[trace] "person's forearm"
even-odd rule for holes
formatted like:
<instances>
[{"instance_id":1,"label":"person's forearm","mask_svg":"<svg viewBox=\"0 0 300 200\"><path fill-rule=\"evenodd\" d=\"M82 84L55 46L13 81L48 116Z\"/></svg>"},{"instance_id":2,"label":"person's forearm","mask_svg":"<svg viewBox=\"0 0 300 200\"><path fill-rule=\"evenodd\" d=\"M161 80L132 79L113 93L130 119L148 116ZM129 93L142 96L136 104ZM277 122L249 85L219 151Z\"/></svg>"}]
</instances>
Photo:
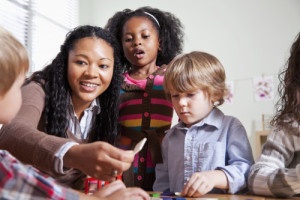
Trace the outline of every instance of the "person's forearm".
<instances>
[{"instance_id":1,"label":"person's forearm","mask_svg":"<svg viewBox=\"0 0 300 200\"><path fill-rule=\"evenodd\" d=\"M76 164L78 161L78 160L73 158L77 153L78 149L80 149L79 145L73 145L65 154L63 158L64 167L71 168L77 168L76 165Z\"/></svg>"}]
</instances>

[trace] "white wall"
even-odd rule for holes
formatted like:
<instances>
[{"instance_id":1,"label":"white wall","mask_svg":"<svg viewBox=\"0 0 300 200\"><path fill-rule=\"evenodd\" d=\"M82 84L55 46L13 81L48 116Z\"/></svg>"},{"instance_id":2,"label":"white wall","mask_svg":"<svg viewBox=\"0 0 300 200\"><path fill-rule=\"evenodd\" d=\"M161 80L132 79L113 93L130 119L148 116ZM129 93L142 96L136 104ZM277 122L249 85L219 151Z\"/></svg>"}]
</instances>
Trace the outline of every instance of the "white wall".
<instances>
[{"instance_id":1,"label":"white wall","mask_svg":"<svg viewBox=\"0 0 300 200\"><path fill-rule=\"evenodd\" d=\"M126 8L135 9L142 6L150 6L174 13L182 22L185 28L185 39L184 52L188 52L194 50L199 50L208 52L216 56L221 61L225 68L228 80L234 81L235 87L233 104L225 104L220 107L225 114L232 115L240 119L244 125L246 129L256 158L260 152L256 152L255 131L261 128L261 113L273 114L275 100L272 102L254 102L252 81L253 77L264 75L266 76L273 75L275 82L275 87L276 93L278 81L277 74L284 64L289 55L289 49L296 35L300 30L300 0L294 0L187 0L183 1L179 0L141 0L137 1L133 0L80 0L80 24L88 24L104 26L109 18L116 12Z\"/></svg>"}]
</instances>

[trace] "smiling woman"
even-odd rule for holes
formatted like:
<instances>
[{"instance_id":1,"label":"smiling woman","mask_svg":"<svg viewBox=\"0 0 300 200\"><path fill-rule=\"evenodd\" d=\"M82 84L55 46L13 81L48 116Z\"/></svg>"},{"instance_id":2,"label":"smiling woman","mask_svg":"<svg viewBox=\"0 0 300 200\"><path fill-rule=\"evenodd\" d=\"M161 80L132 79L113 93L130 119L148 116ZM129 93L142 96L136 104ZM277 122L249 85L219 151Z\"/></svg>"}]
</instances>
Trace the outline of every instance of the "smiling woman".
<instances>
[{"instance_id":1,"label":"smiling woman","mask_svg":"<svg viewBox=\"0 0 300 200\"><path fill-rule=\"evenodd\" d=\"M26 82L22 90L23 101L20 112L12 122L1 129L1 135L0 148L9 150L15 156L24 162L32 165L55 178L60 182L78 189L83 189L83 178L87 175L107 181L115 180L111 172L115 170L120 173L129 168L134 157L134 153L118 149L107 143L113 143L116 135L117 111L117 104L122 75L122 70L119 63L118 50L114 38L106 31L99 27L89 26L81 26L76 28L68 34L59 52L52 62L41 71L35 72Z\"/></svg>"},{"instance_id":2,"label":"smiling woman","mask_svg":"<svg viewBox=\"0 0 300 200\"><path fill-rule=\"evenodd\" d=\"M74 49L70 51L68 61L68 80L71 90L72 90L71 97L75 112L80 121L84 113L84 109L88 107L94 99L95 99L105 91L109 86L111 82L114 68L114 63L113 50L111 46L104 40L96 38L91 37L87 37L80 40L75 44Z\"/></svg>"}]
</instances>

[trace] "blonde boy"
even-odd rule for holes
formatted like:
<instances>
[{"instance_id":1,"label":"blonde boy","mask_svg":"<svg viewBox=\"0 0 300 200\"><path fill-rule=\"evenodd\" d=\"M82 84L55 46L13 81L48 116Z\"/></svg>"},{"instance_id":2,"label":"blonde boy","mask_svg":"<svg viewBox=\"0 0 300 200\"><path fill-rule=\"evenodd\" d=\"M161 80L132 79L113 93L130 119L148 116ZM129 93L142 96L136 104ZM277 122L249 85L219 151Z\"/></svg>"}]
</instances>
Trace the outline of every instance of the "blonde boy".
<instances>
[{"instance_id":1,"label":"blonde boy","mask_svg":"<svg viewBox=\"0 0 300 200\"><path fill-rule=\"evenodd\" d=\"M225 72L223 67L216 57L204 52L195 51L190 53L177 56L169 65L165 75L164 84L164 88L167 95L169 97L180 120L178 124L174 126L169 130L162 143L163 163L156 166L156 180L154 184L154 190L158 191L181 192L183 196L198 197L207 193L233 193L242 192L246 187L246 178L251 165L253 164L253 158L251 149L245 129L239 120L233 117L224 115L217 107L223 103L226 92L225 79Z\"/></svg>"}]
</instances>

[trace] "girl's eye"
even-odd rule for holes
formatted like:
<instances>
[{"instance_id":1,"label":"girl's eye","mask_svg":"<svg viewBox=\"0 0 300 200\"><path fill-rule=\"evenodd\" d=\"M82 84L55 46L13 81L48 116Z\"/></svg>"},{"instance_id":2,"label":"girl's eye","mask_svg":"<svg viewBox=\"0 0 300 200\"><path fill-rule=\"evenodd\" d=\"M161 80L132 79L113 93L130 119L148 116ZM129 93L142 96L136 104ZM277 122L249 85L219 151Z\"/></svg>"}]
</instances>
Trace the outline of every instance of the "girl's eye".
<instances>
[{"instance_id":1,"label":"girl's eye","mask_svg":"<svg viewBox=\"0 0 300 200\"><path fill-rule=\"evenodd\" d=\"M171 95L171 98L178 98L180 96L177 94L173 94L175 95Z\"/></svg>"},{"instance_id":2,"label":"girl's eye","mask_svg":"<svg viewBox=\"0 0 300 200\"><path fill-rule=\"evenodd\" d=\"M146 35L142 36L144 39L146 39L150 37L150 35Z\"/></svg>"},{"instance_id":3,"label":"girl's eye","mask_svg":"<svg viewBox=\"0 0 300 200\"><path fill-rule=\"evenodd\" d=\"M132 38L125 38L125 42L131 42L132 40Z\"/></svg>"}]
</instances>

